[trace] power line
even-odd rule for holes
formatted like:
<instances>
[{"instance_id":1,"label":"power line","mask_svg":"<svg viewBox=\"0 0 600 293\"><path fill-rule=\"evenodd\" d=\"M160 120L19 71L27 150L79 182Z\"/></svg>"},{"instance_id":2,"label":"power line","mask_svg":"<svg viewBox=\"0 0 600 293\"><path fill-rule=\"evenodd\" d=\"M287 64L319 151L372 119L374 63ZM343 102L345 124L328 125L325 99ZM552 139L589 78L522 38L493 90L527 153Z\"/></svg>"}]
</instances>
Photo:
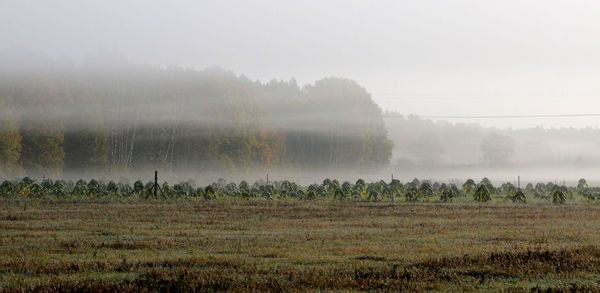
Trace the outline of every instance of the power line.
<instances>
[{"instance_id":1,"label":"power line","mask_svg":"<svg viewBox=\"0 0 600 293\"><path fill-rule=\"evenodd\" d=\"M466 116L440 115L425 116L415 115L415 116L423 118L434 119L504 119L527 118L557 118L580 117L600 117L600 113L587 113L585 114L563 114L541 115L484 115ZM390 115L386 118L405 118L402 116L396 116Z\"/></svg>"}]
</instances>

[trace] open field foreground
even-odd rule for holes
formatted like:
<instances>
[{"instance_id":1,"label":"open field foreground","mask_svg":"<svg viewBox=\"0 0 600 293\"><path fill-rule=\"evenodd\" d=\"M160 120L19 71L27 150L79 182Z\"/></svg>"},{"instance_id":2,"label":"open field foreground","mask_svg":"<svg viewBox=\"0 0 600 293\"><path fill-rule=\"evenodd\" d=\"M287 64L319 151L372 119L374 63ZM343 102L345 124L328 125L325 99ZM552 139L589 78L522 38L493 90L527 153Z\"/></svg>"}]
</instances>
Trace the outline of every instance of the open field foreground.
<instances>
[{"instance_id":1,"label":"open field foreground","mask_svg":"<svg viewBox=\"0 0 600 293\"><path fill-rule=\"evenodd\" d=\"M589 204L554 205L550 203L521 204L503 203L418 203L362 202L319 200L204 200L188 199L165 201L148 201L136 199L36 199L25 202L19 197L0 198L0 290L5 291L156 291L337 291L382 290L432 291L555 290L600 290L600 206Z\"/></svg>"}]
</instances>

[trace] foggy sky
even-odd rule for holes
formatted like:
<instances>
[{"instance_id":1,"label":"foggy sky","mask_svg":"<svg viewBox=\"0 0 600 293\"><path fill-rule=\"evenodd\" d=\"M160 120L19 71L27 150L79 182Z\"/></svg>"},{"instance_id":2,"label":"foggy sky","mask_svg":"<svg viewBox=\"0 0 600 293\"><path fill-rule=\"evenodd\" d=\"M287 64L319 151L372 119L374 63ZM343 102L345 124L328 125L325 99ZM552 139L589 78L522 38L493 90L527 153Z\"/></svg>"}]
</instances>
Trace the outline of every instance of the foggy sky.
<instances>
[{"instance_id":1,"label":"foggy sky","mask_svg":"<svg viewBox=\"0 0 600 293\"><path fill-rule=\"evenodd\" d=\"M27 49L54 57L64 57L77 61L88 55L104 51L117 52L134 62L197 68L219 66L261 81L295 78L301 84L310 83L325 76L336 76L354 79L372 93L374 100L385 110L394 110L406 115L496 115L597 113L600 107L595 107L600 96L600 1L525 1L521 0L487 1L474 0L436 1L267 1L26 1L0 0L0 52ZM476 121L488 126L521 128L542 125L548 127L600 127L600 118L585 118L460 120L460 122Z\"/></svg>"}]
</instances>

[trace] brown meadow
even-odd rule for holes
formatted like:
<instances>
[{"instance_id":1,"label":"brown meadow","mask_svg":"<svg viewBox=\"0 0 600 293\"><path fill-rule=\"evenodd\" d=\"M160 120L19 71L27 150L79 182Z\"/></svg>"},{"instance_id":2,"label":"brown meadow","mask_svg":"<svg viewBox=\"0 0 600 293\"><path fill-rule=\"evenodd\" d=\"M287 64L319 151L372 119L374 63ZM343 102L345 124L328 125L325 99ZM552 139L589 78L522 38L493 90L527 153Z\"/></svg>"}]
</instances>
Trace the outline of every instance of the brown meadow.
<instances>
[{"instance_id":1,"label":"brown meadow","mask_svg":"<svg viewBox=\"0 0 600 293\"><path fill-rule=\"evenodd\" d=\"M408 203L335 201L331 200L205 200L187 199L164 201L101 199L37 199L26 202L16 197L0 198L0 290L9 291L335 291L383 290L388 291L457 291L600 290L600 206L589 204L554 205L547 203L523 205L503 203Z\"/></svg>"}]
</instances>

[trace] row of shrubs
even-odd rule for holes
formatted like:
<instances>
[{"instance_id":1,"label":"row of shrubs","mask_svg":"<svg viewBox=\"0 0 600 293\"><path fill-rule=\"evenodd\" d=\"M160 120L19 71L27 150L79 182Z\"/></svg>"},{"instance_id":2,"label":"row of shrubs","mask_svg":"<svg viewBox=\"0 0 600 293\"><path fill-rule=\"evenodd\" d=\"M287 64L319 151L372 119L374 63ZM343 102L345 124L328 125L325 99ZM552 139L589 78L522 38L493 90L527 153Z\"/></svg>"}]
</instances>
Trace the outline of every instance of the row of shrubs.
<instances>
[{"instance_id":1,"label":"row of shrubs","mask_svg":"<svg viewBox=\"0 0 600 293\"><path fill-rule=\"evenodd\" d=\"M322 183L303 186L286 180L267 183L263 181L258 181L251 185L245 181L238 183L228 183L222 179L205 186L198 186L191 180L172 185L167 182L157 186L151 181L145 183L139 180L134 183L96 180L57 180L45 179L40 182L28 177L17 180L4 180L0 186L0 196L20 195L30 197L54 196L59 197L136 197L146 199L157 197L162 198L195 197L210 199L222 197L255 198L288 198L305 199L328 198L342 200L347 199L373 201L386 200L425 201L438 200L444 202L450 202L457 198L470 196L475 202L488 202L493 196L520 203L526 203L525 193L540 199L550 200L555 203L565 203L567 199L577 193L592 201L600 200L600 193L596 190L588 187L584 179L580 180L577 188L549 183L528 184L523 190L508 182L496 187L485 177L479 184L470 178L459 187L453 183L448 184L415 179L404 184L395 179L389 182L381 181L367 183L362 178L353 183L346 181L341 183L337 180L325 179Z\"/></svg>"}]
</instances>

